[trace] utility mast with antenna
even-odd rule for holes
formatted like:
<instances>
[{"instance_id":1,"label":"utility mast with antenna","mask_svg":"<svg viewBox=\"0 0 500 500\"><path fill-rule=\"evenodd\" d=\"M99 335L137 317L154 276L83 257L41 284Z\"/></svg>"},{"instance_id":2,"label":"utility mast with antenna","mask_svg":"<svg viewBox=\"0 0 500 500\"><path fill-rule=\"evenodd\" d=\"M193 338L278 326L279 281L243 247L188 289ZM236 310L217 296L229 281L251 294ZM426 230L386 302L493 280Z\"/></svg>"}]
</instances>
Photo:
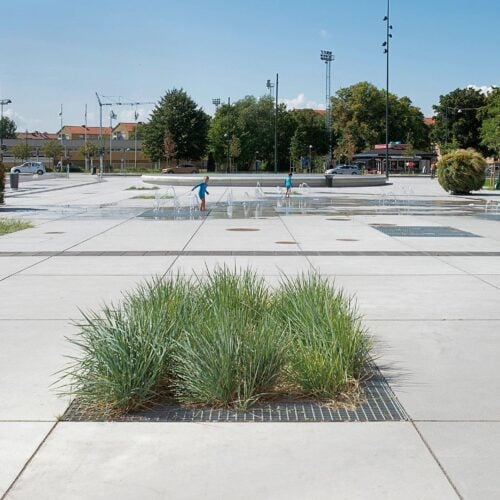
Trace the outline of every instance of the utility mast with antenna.
<instances>
[{"instance_id":1,"label":"utility mast with antenna","mask_svg":"<svg viewBox=\"0 0 500 500\"><path fill-rule=\"evenodd\" d=\"M99 174L102 178L104 171L104 142L102 130L102 110L103 106L136 106L143 105L156 104L153 102L124 102L119 96L118 100L113 100L112 98L105 96L101 96L113 102L103 102L100 97L96 91L96 95L99 106L99 126L100 130L99 135Z\"/></svg>"}]
</instances>

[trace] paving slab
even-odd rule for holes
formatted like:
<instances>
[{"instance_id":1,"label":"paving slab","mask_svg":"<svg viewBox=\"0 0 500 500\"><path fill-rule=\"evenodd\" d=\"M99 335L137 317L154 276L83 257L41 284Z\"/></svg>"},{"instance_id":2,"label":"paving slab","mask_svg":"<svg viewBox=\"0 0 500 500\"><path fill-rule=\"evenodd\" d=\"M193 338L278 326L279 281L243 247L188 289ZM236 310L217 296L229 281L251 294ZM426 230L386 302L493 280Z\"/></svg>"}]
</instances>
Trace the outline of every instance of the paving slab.
<instances>
[{"instance_id":1,"label":"paving slab","mask_svg":"<svg viewBox=\"0 0 500 500\"><path fill-rule=\"evenodd\" d=\"M26 256L20 257L10 256L8 257L0 257L0 280L1 280L11 275L19 272L30 267L31 266L46 259L46 257L32 257ZM0 251L4 251L4 250L0 243Z\"/></svg>"},{"instance_id":2,"label":"paving slab","mask_svg":"<svg viewBox=\"0 0 500 500\"><path fill-rule=\"evenodd\" d=\"M75 247L74 250L79 251L120 250L120 251L167 250L182 250L198 229L202 222L198 221L177 221L143 220L134 219L122 224L103 234L95 237Z\"/></svg>"},{"instance_id":3,"label":"paving slab","mask_svg":"<svg viewBox=\"0 0 500 500\"><path fill-rule=\"evenodd\" d=\"M451 257L439 257L440 260L465 272L476 275L500 275L500 257L495 257L491 256L487 257L475 256L461 256L457 257L453 256Z\"/></svg>"},{"instance_id":4,"label":"paving slab","mask_svg":"<svg viewBox=\"0 0 500 500\"><path fill-rule=\"evenodd\" d=\"M421 256L387 256L383 255L371 256L330 256L326 257L308 256L308 259L317 271L324 275L391 275L395 276L408 275L460 275L465 274L465 272L444 262L434 257Z\"/></svg>"},{"instance_id":5,"label":"paving slab","mask_svg":"<svg viewBox=\"0 0 500 500\"><path fill-rule=\"evenodd\" d=\"M59 396L54 385L58 378L57 372L66 366L70 361L63 356L76 353L66 338L76 333L76 327L64 321L18 321L0 320L0 381L0 421L20 421L35 420L54 421L63 414L69 404L68 398Z\"/></svg>"},{"instance_id":6,"label":"paving slab","mask_svg":"<svg viewBox=\"0 0 500 500\"><path fill-rule=\"evenodd\" d=\"M115 275L128 276L143 276L162 275L168 270L176 256L64 256L60 257L52 257L36 266L31 267L20 273L22 275L34 275L61 276L65 275L98 276L111 276Z\"/></svg>"},{"instance_id":7,"label":"paving slab","mask_svg":"<svg viewBox=\"0 0 500 500\"><path fill-rule=\"evenodd\" d=\"M47 422L0 422L0 495L4 494L31 456L50 430L54 423Z\"/></svg>"},{"instance_id":8,"label":"paving slab","mask_svg":"<svg viewBox=\"0 0 500 500\"><path fill-rule=\"evenodd\" d=\"M9 500L30 499L136 498L217 499L222 497L245 499L302 499L361 498L400 499L403 491L407 499L428 498L443 500L458 498L410 423L346 424L186 424L60 423L10 493Z\"/></svg>"},{"instance_id":9,"label":"paving slab","mask_svg":"<svg viewBox=\"0 0 500 500\"><path fill-rule=\"evenodd\" d=\"M489 284L472 276L450 275L433 276L422 278L418 276L387 276L382 280L376 276L336 276L336 283L350 293L356 295L361 313L368 319L411 319L426 320L449 319L500 319L500 290Z\"/></svg>"},{"instance_id":10,"label":"paving slab","mask_svg":"<svg viewBox=\"0 0 500 500\"><path fill-rule=\"evenodd\" d=\"M422 422L417 424L417 427L458 490L464 499L497 500L500 496L500 477L498 465L498 458L500 454L500 422Z\"/></svg>"},{"instance_id":11,"label":"paving slab","mask_svg":"<svg viewBox=\"0 0 500 500\"><path fill-rule=\"evenodd\" d=\"M250 268L259 275L276 276L281 276L283 273L287 275L294 275L313 270L306 257L294 256L276 257L268 256L182 256L177 259L172 267L172 272L188 275L194 274L203 275L219 266L227 266L231 269L245 269Z\"/></svg>"},{"instance_id":12,"label":"paving slab","mask_svg":"<svg viewBox=\"0 0 500 500\"><path fill-rule=\"evenodd\" d=\"M16 275L0 282L0 295L3 299L0 303L0 319L29 319L33 320L60 319L76 319L81 317L80 310L98 309L105 303L117 302L122 298L123 292L131 290L144 279L139 276L32 276Z\"/></svg>"},{"instance_id":13,"label":"paving slab","mask_svg":"<svg viewBox=\"0 0 500 500\"><path fill-rule=\"evenodd\" d=\"M378 362L389 379L392 388L405 409L414 420L500 420L500 385L498 381L498 354L500 350L500 321L422 321L368 321L367 325L379 343L377 350L380 356Z\"/></svg>"}]
</instances>

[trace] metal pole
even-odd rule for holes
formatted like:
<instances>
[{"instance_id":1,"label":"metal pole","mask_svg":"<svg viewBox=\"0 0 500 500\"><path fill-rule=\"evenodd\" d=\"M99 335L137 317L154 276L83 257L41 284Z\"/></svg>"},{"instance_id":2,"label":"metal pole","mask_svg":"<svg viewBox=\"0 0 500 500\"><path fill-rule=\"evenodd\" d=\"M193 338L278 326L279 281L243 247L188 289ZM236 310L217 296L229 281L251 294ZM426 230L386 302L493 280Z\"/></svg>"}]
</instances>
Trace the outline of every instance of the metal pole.
<instances>
[{"instance_id":1,"label":"metal pole","mask_svg":"<svg viewBox=\"0 0 500 500\"><path fill-rule=\"evenodd\" d=\"M389 161L389 101L389 59L390 37L389 29L390 25L390 0L387 0L386 32L386 93L386 178L389 179L389 172L390 168Z\"/></svg>"},{"instance_id":2,"label":"metal pole","mask_svg":"<svg viewBox=\"0 0 500 500\"><path fill-rule=\"evenodd\" d=\"M109 154L110 170L112 170L112 126L113 114L113 110L111 110L110 113L110 145Z\"/></svg>"},{"instance_id":3,"label":"metal pole","mask_svg":"<svg viewBox=\"0 0 500 500\"><path fill-rule=\"evenodd\" d=\"M85 170L87 173L88 169L88 160L87 141L87 104L85 104L85 119L84 123L85 133L84 137L85 153Z\"/></svg>"},{"instance_id":4,"label":"metal pole","mask_svg":"<svg viewBox=\"0 0 500 500\"><path fill-rule=\"evenodd\" d=\"M3 133L4 129L3 116L3 111L4 101L2 100L0 101L1 113L1 119L0 124L1 128L0 133L0 161L3 161Z\"/></svg>"},{"instance_id":5,"label":"metal pole","mask_svg":"<svg viewBox=\"0 0 500 500\"><path fill-rule=\"evenodd\" d=\"M134 136L134 171L138 170L137 169L137 129L138 123L137 125L138 114L137 109L134 114L135 121Z\"/></svg>"},{"instance_id":6,"label":"metal pole","mask_svg":"<svg viewBox=\"0 0 500 500\"><path fill-rule=\"evenodd\" d=\"M278 169L277 167L278 163L277 140L277 128L278 106L278 93L279 77L277 72L276 76L276 80L275 87L276 91L275 102L275 114L274 147L274 172L277 173Z\"/></svg>"},{"instance_id":7,"label":"metal pole","mask_svg":"<svg viewBox=\"0 0 500 500\"><path fill-rule=\"evenodd\" d=\"M228 97L228 122L227 143L227 170L229 174L230 172L230 167L231 169L230 162L230 105L231 107L230 101L230 97Z\"/></svg>"},{"instance_id":8,"label":"metal pole","mask_svg":"<svg viewBox=\"0 0 500 500\"><path fill-rule=\"evenodd\" d=\"M60 121L61 139L61 147L62 145L61 154L61 163L60 167L62 173L63 169L63 162L64 146L64 142L63 123L63 104L61 104L60 113L59 112L60 117Z\"/></svg>"}]
</instances>

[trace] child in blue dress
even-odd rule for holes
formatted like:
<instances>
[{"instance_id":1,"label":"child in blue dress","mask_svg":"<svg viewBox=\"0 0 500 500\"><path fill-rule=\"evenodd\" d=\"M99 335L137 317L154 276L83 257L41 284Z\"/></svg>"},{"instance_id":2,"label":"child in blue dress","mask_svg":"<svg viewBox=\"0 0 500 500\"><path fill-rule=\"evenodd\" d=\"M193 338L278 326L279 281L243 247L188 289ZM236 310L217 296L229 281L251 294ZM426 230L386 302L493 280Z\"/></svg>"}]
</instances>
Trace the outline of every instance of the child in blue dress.
<instances>
[{"instance_id":1,"label":"child in blue dress","mask_svg":"<svg viewBox=\"0 0 500 500\"><path fill-rule=\"evenodd\" d=\"M210 193L207 190L208 180L209 182L209 178L207 175L204 179L204 181L198 184L192 188L192 192L193 191L197 188L199 188L198 196L199 196L201 202L200 205L200 211L205 211L205 195Z\"/></svg>"},{"instance_id":2,"label":"child in blue dress","mask_svg":"<svg viewBox=\"0 0 500 500\"><path fill-rule=\"evenodd\" d=\"M292 186L292 173L291 171L286 179L285 177L285 186L286 190L285 197L290 197Z\"/></svg>"}]
</instances>

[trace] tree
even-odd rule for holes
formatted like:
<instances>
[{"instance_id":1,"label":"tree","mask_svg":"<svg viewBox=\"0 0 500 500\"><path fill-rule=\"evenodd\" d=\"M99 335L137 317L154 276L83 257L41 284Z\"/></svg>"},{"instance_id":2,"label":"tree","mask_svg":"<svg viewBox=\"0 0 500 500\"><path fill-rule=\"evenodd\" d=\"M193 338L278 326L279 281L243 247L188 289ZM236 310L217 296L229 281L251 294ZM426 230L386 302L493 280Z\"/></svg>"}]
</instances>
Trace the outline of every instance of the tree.
<instances>
[{"instance_id":1,"label":"tree","mask_svg":"<svg viewBox=\"0 0 500 500\"><path fill-rule=\"evenodd\" d=\"M16 139L16 130L17 126L14 121L7 117L2 117L0 120L0 136L5 139Z\"/></svg>"},{"instance_id":2,"label":"tree","mask_svg":"<svg viewBox=\"0 0 500 500\"><path fill-rule=\"evenodd\" d=\"M13 156L22 160L27 160L31 155L31 149L28 144L25 143L25 142L21 142L16 144L12 147L12 152Z\"/></svg>"},{"instance_id":3,"label":"tree","mask_svg":"<svg viewBox=\"0 0 500 500\"><path fill-rule=\"evenodd\" d=\"M461 148L465 149L469 148L473 148L485 153L487 148L481 144L481 138L480 134L481 124L481 115L479 111L486 103L486 97L478 90L471 88L459 88L445 95L441 95L439 99L439 104L432 106L436 113L435 124L432 135L433 140L439 145L442 151L446 151L450 150L450 144L453 144L454 149Z\"/></svg>"},{"instance_id":4,"label":"tree","mask_svg":"<svg viewBox=\"0 0 500 500\"><path fill-rule=\"evenodd\" d=\"M63 148L59 141L55 140L51 140L44 143L41 149L43 154L47 157L52 159L53 164L55 159L61 157L63 153Z\"/></svg>"},{"instance_id":5,"label":"tree","mask_svg":"<svg viewBox=\"0 0 500 500\"><path fill-rule=\"evenodd\" d=\"M167 92L161 99L153 111L150 122L144 126L144 136L143 145L145 153L149 156L152 161L159 161L165 159L164 141L166 132L170 131L177 150L175 159L188 159L197 160L205 154L207 147L207 134L210 120L208 115L190 98L184 90L173 89Z\"/></svg>"},{"instance_id":6,"label":"tree","mask_svg":"<svg viewBox=\"0 0 500 500\"><path fill-rule=\"evenodd\" d=\"M229 147L230 157L236 160L238 159L238 158L241 154L241 142L239 138L235 135L232 136Z\"/></svg>"},{"instance_id":7,"label":"tree","mask_svg":"<svg viewBox=\"0 0 500 500\"><path fill-rule=\"evenodd\" d=\"M481 144L493 152L497 158L500 158L500 88L497 88L488 96L485 107L481 111L481 115L483 118L480 134L481 138Z\"/></svg>"},{"instance_id":8,"label":"tree","mask_svg":"<svg viewBox=\"0 0 500 500\"><path fill-rule=\"evenodd\" d=\"M356 153L356 146L352 137L349 133L342 134L342 136L335 150L335 159L341 163L351 164Z\"/></svg>"},{"instance_id":9,"label":"tree","mask_svg":"<svg viewBox=\"0 0 500 500\"><path fill-rule=\"evenodd\" d=\"M170 165L170 161L176 157L177 151L176 145L171 132L167 130L164 137L164 152L167 163L167 167L168 166Z\"/></svg>"},{"instance_id":10,"label":"tree","mask_svg":"<svg viewBox=\"0 0 500 500\"><path fill-rule=\"evenodd\" d=\"M385 91L367 82L361 82L349 87L339 89L332 99L333 128L339 142L342 142L344 136L348 136L343 143L353 142L357 151L370 148L377 144L385 143L385 133L386 125L385 121L386 95ZM390 141L395 142L399 141L403 142L408 140L417 148L428 148L430 144L428 127L424 122L424 117L420 109L414 106L408 97L400 98L390 92L389 97L389 123Z\"/></svg>"},{"instance_id":11,"label":"tree","mask_svg":"<svg viewBox=\"0 0 500 500\"><path fill-rule=\"evenodd\" d=\"M97 143L92 142L88 142L79 149L79 154L83 156L86 160L90 159L91 169L93 166L93 158L97 156L99 152L99 147ZM57 144L60 148L59 157L63 149L58 142ZM85 167L86 169L88 165L86 161ZM55 152L57 153L57 149ZM53 141L56 142L58 141Z\"/></svg>"},{"instance_id":12,"label":"tree","mask_svg":"<svg viewBox=\"0 0 500 500\"><path fill-rule=\"evenodd\" d=\"M290 113L295 120L296 126L293 135L290 141L290 154L292 159L296 160L309 154L309 146L312 146L317 155L325 155L328 151L328 135L325 126L325 121L324 116L311 109L304 109L302 110L295 110Z\"/></svg>"}]
</instances>

